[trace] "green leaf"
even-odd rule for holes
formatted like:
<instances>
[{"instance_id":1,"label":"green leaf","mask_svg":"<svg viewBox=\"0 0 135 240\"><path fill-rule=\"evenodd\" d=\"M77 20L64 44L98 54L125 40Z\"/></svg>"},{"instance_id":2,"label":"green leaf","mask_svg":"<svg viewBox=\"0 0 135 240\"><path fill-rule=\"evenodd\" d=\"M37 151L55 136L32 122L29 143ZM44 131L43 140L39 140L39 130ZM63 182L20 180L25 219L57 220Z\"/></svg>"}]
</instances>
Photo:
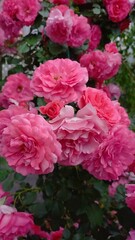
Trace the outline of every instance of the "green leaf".
<instances>
[{"instance_id":1,"label":"green leaf","mask_svg":"<svg viewBox=\"0 0 135 240\"><path fill-rule=\"evenodd\" d=\"M101 12L100 8L93 8L92 10L94 14L99 15Z\"/></svg>"},{"instance_id":2,"label":"green leaf","mask_svg":"<svg viewBox=\"0 0 135 240\"><path fill-rule=\"evenodd\" d=\"M9 171L4 169L1 169L0 172L0 182L2 182L8 177Z\"/></svg>"},{"instance_id":3,"label":"green leaf","mask_svg":"<svg viewBox=\"0 0 135 240\"><path fill-rule=\"evenodd\" d=\"M37 197L37 193L35 192L29 192L25 194L24 201L23 199L24 204L29 205L33 203L35 202L33 201L35 201Z\"/></svg>"},{"instance_id":4,"label":"green leaf","mask_svg":"<svg viewBox=\"0 0 135 240\"><path fill-rule=\"evenodd\" d=\"M19 42L18 50L19 52L23 54L23 53L27 53L29 51L29 47L27 43L28 42L21 42L20 44Z\"/></svg>"},{"instance_id":5,"label":"green leaf","mask_svg":"<svg viewBox=\"0 0 135 240\"><path fill-rule=\"evenodd\" d=\"M32 35L27 36L26 41L28 45L34 48L41 40L42 36L41 38L41 35L34 34Z\"/></svg>"},{"instance_id":6,"label":"green leaf","mask_svg":"<svg viewBox=\"0 0 135 240\"><path fill-rule=\"evenodd\" d=\"M41 218L45 216L47 212L46 210L45 203L35 203L37 204L33 204L33 205L29 207L29 211L36 216L36 217Z\"/></svg>"},{"instance_id":7,"label":"green leaf","mask_svg":"<svg viewBox=\"0 0 135 240\"><path fill-rule=\"evenodd\" d=\"M87 207L86 212L88 218L90 222L91 226L92 229L98 226L101 226L103 221L103 213L101 209L100 209L98 205L92 205L91 207Z\"/></svg>"},{"instance_id":8,"label":"green leaf","mask_svg":"<svg viewBox=\"0 0 135 240\"><path fill-rule=\"evenodd\" d=\"M14 175L14 179L18 181L23 181L26 177L18 173L15 173Z\"/></svg>"},{"instance_id":9,"label":"green leaf","mask_svg":"<svg viewBox=\"0 0 135 240\"><path fill-rule=\"evenodd\" d=\"M49 41L48 45L49 51L51 54L55 56L61 54L59 53L65 52L67 48L65 46L54 43L50 41Z\"/></svg>"},{"instance_id":10,"label":"green leaf","mask_svg":"<svg viewBox=\"0 0 135 240\"><path fill-rule=\"evenodd\" d=\"M71 234L70 235L70 231L68 229L64 229L63 235L64 239L69 239Z\"/></svg>"},{"instance_id":11,"label":"green leaf","mask_svg":"<svg viewBox=\"0 0 135 240\"><path fill-rule=\"evenodd\" d=\"M5 180L2 185L4 190L6 191L10 191L13 187L14 182L12 181L14 180L12 180L9 178Z\"/></svg>"}]
</instances>

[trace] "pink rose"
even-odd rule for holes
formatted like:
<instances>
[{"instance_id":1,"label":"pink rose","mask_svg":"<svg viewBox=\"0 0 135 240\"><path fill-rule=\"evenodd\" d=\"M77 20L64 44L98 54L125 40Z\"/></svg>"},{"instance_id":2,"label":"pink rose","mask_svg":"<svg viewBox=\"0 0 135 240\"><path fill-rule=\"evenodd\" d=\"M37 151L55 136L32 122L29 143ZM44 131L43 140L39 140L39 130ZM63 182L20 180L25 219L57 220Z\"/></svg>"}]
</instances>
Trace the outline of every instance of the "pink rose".
<instances>
[{"instance_id":1,"label":"pink rose","mask_svg":"<svg viewBox=\"0 0 135 240\"><path fill-rule=\"evenodd\" d=\"M50 233L50 240L61 240L63 236L63 232L64 230L65 229L61 228L57 231L54 231Z\"/></svg>"},{"instance_id":2,"label":"pink rose","mask_svg":"<svg viewBox=\"0 0 135 240\"><path fill-rule=\"evenodd\" d=\"M0 143L1 145L1 140L4 129L10 124L11 118L12 117L16 115L20 115L28 112L28 110L24 108L19 106L11 105L8 109L4 110L1 110L0 113L0 117L1 121L0 122Z\"/></svg>"},{"instance_id":3,"label":"pink rose","mask_svg":"<svg viewBox=\"0 0 135 240\"><path fill-rule=\"evenodd\" d=\"M75 13L72 17L72 21L73 23L72 28L70 33L69 38L67 41L68 46L75 47L79 47L84 44L85 41L89 39L90 31L90 24L89 26L87 18L81 15L79 16L76 14Z\"/></svg>"},{"instance_id":4,"label":"pink rose","mask_svg":"<svg viewBox=\"0 0 135 240\"><path fill-rule=\"evenodd\" d=\"M135 184L126 184L126 199L125 200L128 207L135 213Z\"/></svg>"},{"instance_id":5,"label":"pink rose","mask_svg":"<svg viewBox=\"0 0 135 240\"><path fill-rule=\"evenodd\" d=\"M128 238L125 240L134 240L135 238L135 230L130 230Z\"/></svg>"},{"instance_id":6,"label":"pink rose","mask_svg":"<svg viewBox=\"0 0 135 240\"><path fill-rule=\"evenodd\" d=\"M53 102L51 102L44 106L42 106L39 108L39 112L40 110L41 114L46 115L51 119L55 118L59 113L61 108L63 107L63 104L61 102L57 101Z\"/></svg>"},{"instance_id":7,"label":"pink rose","mask_svg":"<svg viewBox=\"0 0 135 240\"><path fill-rule=\"evenodd\" d=\"M48 236L48 234L42 231L41 231L40 227L35 225L33 219L32 215L28 213L22 212L17 212L17 210L16 209L5 205L1 205L0 208L0 238L3 240L14 240L18 238L19 237L25 237L28 233L35 234L39 236L43 237L46 239Z\"/></svg>"},{"instance_id":8,"label":"pink rose","mask_svg":"<svg viewBox=\"0 0 135 240\"><path fill-rule=\"evenodd\" d=\"M82 163L84 169L85 169L91 174L97 178L101 180L117 180L119 176L121 176L124 171L127 170L128 166L132 163L134 159L135 149L135 133L134 133L127 128L122 125L117 125L111 129L107 137L102 142L97 149L97 151L92 154L87 158L88 159Z\"/></svg>"},{"instance_id":9,"label":"pink rose","mask_svg":"<svg viewBox=\"0 0 135 240\"><path fill-rule=\"evenodd\" d=\"M0 47L2 47L3 46L6 39L4 31L1 27L0 30Z\"/></svg>"},{"instance_id":10,"label":"pink rose","mask_svg":"<svg viewBox=\"0 0 135 240\"><path fill-rule=\"evenodd\" d=\"M106 120L109 126L111 126L117 123L119 123L120 119L120 115L116 108L114 104L106 94L106 93L99 89L98 89L87 87L85 91L84 91L82 96L78 102L78 106L81 108L85 106L88 102L89 103L97 110L97 115L102 119Z\"/></svg>"},{"instance_id":11,"label":"pink rose","mask_svg":"<svg viewBox=\"0 0 135 240\"><path fill-rule=\"evenodd\" d=\"M110 186L109 184L108 190L109 196L114 197L117 191L118 186L121 185L126 185L124 184L128 183L128 179L127 179L123 177L121 177L118 181L114 181Z\"/></svg>"},{"instance_id":12,"label":"pink rose","mask_svg":"<svg viewBox=\"0 0 135 240\"><path fill-rule=\"evenodd\" d=\"M119 22L125 19L128 15L130 11L132 6L129 1L130 0L113 0L109 1L104 0L105 6L109 16L109 19L114 22Z\"/></svg>"},{"instance_id":13,"label":"pink rose","mask_svg":"<svg viewBox=\"0 0 135 240\"><path fill-rule=\"evenodd\" d=\"M18 7L18 11L16 17L17 15L18 21L19 19L21 23L22 22L23 25L25 25L29 26L33 24L35 19L36 19L36 18L41 7L41 6L38 0L19 0L17 1Z\"/></svg>"},{"instance_id":14,"label":"pink rose","mask_svg":"<svg viewBox=\"0 0 135 240\"><path fill-rule=\"evenodd\" d=\"M77 101L86 87L86 85L85 85L88 80L88 76L86 68L81 67L79 63L75 61L73 61L69 59L54 59L56 60L51 60L47 61L39 66L35 71L31 83L31 87L33 91L34 94L40 97L44 97L47 102L52 101L61 101L65 103L69 103L75 101Z\"/></svg>"},{"instance_id":15,"label":"pink rose","mask_svg":"<svg viewBox=\"0 0 135 240\"><path fill-rule=\"evenodd\" d=\"M7 127L3 130L1 143L0 147L0 151L2 155L7 161L9 165L17 172L23 175L34 174L46 174L53 171L54 165L57 161L60 156L61 152L61 147L57 140L55 135L53 132L51 127L48 122L44 120L44 118L39 115L37 115L30 113L18 115L12 117L10 122Z\"/></svg>"},{"instance_id":16,"label":"pink rose","mask_svg":"<svg viewBox=\"0 0 135 240\"><path fill-rule=\"evenodd\" d=\"M2 187L2 185L0 185L0 202L2 198L3 200L3 204L10 205L13 201L13 197L9 195L11 194L9 192L5 192Z\"/></svg>"},{"instance_id":17,"label":"pink rose","mask_svg":"<svg viewBox=\"0 0 135 240\"><path fill-rule=\"evenodd\" d=\"M120 103L116 101L113 101L113 103L120 116L120 120L119 123L124 125L128 127L130 127L128 126L132 123L131 122L128 115L126 111L126 109L124 109L121 105L120 107Z\"/></svg>"},{"instance_id":18,"label":"pink rose","mask_svg":"<svg viewBox=\"0 0 135 240\"><path fill-rule=\"evenodd\" d=\"M105 91L109 98L113 100L116 99L114 100L119 100L119 99L121 95L121 90L119 86L115 84L111 83L109 83L109 84L102 87L103 91Z\"/></svg>"},{"instance_id":19,"label":"pink rose","mask_svg":"<svg viewBox=\"0 0 135 240\"><path fill-rule=\"evenodd\" d=\"M47 36L54 42L61 44L65 44L67 41L72 28L72 17L71 19L72 10L65 6L64 5L60 5L60 7L57 7L57 6L51 9L49 16L46 22L46 24L45 31ZM61 8L61 7L62 6L64 7Z\"/></svg>"},{"instance_id":20,"label":"pink rose","mask_svg":"<svg viewBox=\"0 0 135 240\"><path fill-rule=\"evenodd\" d=\"M102 35L100 27L97 25L91 25L90 35L89 40L89 46L87 51L90 51L95 49L99 45Z\"/></svg>"},{"instance_id":21,"label":"pink rose","mask_svg":"<svg viewBox=\"0 0 135 240\"><path fill-rule=\"evenodd\" d=\"M4 96L5 97L6 97L8 101L14 100L18 102L18 103L24 101L28 101L33 100L33 96L34 98L32 91L30 87L30 80L25 74L21 73L17 73L15 74L9 75L6 82L3 86L2 88L2 92Z\"/></svg>"},{"instance_id":22,"label":"pink rose","mask_svg":"<svg viewBox=\"0 0 135 240\"><path fill-rule=\"evenodd\" d=\"M80 59L80 62L82 66L87 68L89 75L89 77L101 83L102 84L104 80L110 79L111 78L116 75L118 71L121 64L121 54L117 52L116 51L116 46L114 49L114 44L113 46L111 42L110 44L110 48L107 44L107 48L105 45L106 50L103 52L99 50L96 50L83 55L82 56ZM115 53L114 51L115 48Z\"/></svg>"},{"instance_id":23,"label":"pink rose","mask_svg":"<svg viewBox=\"0 0 135 240\"><path fill-rule=\"evenodd\" d=\"M106 134L108 129L104 121L98 118L96 111L89 103L88 105L83 108L77 112L76 116L74 116L74 109L70 106L65 106L65 107L61 109L60 113L57 117L50 121L51 126L52 125L53 129L56 134L57 138L61 144L62 148L62 153L60 158L58 161L60 164L68 166L77 165L81 163L86 159L88 158L91 153L96 152L94 151L98 148L100 141L101 143Z\"/></svg>"}]
</instances>

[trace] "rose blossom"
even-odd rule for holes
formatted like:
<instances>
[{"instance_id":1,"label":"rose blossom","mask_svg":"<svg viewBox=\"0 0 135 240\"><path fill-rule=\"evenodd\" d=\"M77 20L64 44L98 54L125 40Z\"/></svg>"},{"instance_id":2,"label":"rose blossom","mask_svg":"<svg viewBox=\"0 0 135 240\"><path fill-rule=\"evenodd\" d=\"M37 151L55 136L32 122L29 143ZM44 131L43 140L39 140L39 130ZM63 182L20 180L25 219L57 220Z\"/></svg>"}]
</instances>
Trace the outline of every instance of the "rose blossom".
<instances>
[{"instance_id":1,"label":"rose blossom","mask_svg":"<svg viewBox=\"0 0 135 240\"><path fill-rule=\"evenodd\" d=\"M109 16L109 19L114 22L119 22L125 19L128 15L131 9L132 5L133 4L130 4L129 0L115 0L107 1L109 0L104 0L104 3Z\"/></svg>"},{"instance_id":2,"label":"rose blossom","mask_svg":"<svg viewBox=\"0 0 135 240\"><path fill-rule=\"evenodd\" d=\"M52 231L50 234L50 239L48 240L61 240L63 236L64 229L62 228L61 228L57 231Z\"/></svg>"},{"instance_id":3,"label":"rose blossom","mask_svg":"<svg viewBox=\"0 0 135 240\"><path fill-rule=\"evenodd\" d=\"M91 174L95 177L101 180L117 180L133 161L134 160L135 150L135 133L134 133L127 128L122 125L117 125L111 129L107 137L102 142L97 149L97 151L93 154L87 158L87 160L83 162L83 168L85 169Z\"/></svg>"},{"instance_id":4,"label":"rose blossom","mask_svg":"<svg viewBox=\"0 0 135 240\"><path fill-rule=\"evenodd\" d=\"M38 0L19 0L17 1L18 7L18 11L16 17L17 15L17 17L23 25L27 25L28 26L32 25L37 16L39 11L41 7L41 6Z\"/></svg>"},{"instance_id":5,"label":"rose blossom","mask_svg":"<svg viewBox=\"0 0 135 240\"><path fill-rule=\"evenodd\" d=\"M85 91L84 91L82 96L79 100L78 102L78 106L81 108L85 106L88 102L89 103L97 110L97 115L102 119L106 120L108 124L109 125L113 125L117 123L119 123L120 119L120 115L112 101L108 97L105 92L101 91L103 90L87 87Z\"/></svg>"},{"instance_id":6,"label":"rose blossom","mask_svg":"<svg viewBox=\"0 0 135 240\"><path fill-rule=\"evenodd\" d=\"M118 71L121 64L121 55L118 51L114 42L109 44L105 45L105 51L103 52L99 50L92 51L81 56L83 57L80 58L80 62L82 66L87 68L89 75L89 77L101 83L102 84L104 80L110 79L111 78L116 75Z\"/></svg>"},{"instance_id":7,"label":"rose blossom","mask_svg":"<svg viewBox=\"0 0 135 240\"><path fill-rule=\"evenodd\" d=\"M72 27L69 37L68 41L67 42L68 46L75 47L79 47L84 44L85 41L89 39L90 31L90 24L89 26L87 18L81 15L79 16L76 14L75 13L72 17L73 24Z\"/></svg>"},{"instance_id":8,"label":"rose blossom","mask_svg":"<svg viewBox=\"0 0 135 240\"><path fill-rule=\"evenodd\" d=\"M134 240L135 238L135 230L130 230L128 238L125 240Z\"/></svg>"},{"instance_id":9,"label":"rose blossom","mask_svg":"<svg viewBox=\"0 0 135 240\"><path fill-rule=\"evenodd\" d=\"M10 124L11 118L12 117L16 115L20 115L28 112L29 111L25 108L18 106L12 105L7 109L1 110L0 113L0 143L1 145L2 134L4 130L4 128L5 128Z\"/></svg>"},{"instance_id":10,"label":"rose blossom","mask_svg":"<svg viewBox=\"0 0 135 240\"><path fill-rule=\"evenodd\" d=\"M10 101L12 98L12 100L16 100L17 102L28 101L33 100L33 95L32 91L30 87L30 80L25 74L21 73L17 73L15 74L9 75L5 84L3 85L2 90L3 95Z\"/></svg>"},{"instance_id":11,"label":"rose blossom","mask_svg":"<svg viewBox=\"0 0 135 240\"><path fill-rule=\"evenodd\" d=\"M32 215L28 213L22 212L17 212L17 210L16 209L5 205L1 205L0 208L0 239L5 240L14 240L19 237L25 237L28 233L35 234L39 236L43 237L46 239L48 236L48 234L42 231L38 225L37 227L34 223Z\"/></svg>"},{"instance_id":12,"label":"rose blossom","mask_svg":"<svg viewBox=\"0 0 135 240\"><path fill-rule=\"evenodd\" d=\"M11 194L9 192L5 192L3 189L1 183L0 186L0 202L2 198L4 200L4 204L9 205L13 202L13 197L9 195Z\"/></svg>"},{"instance_id":13,"label":"rose blossom","mask_svg":"<svg viewBox=\"0 0 135 240\"><path fill-rule=\"evenodd\" d=\"M77 112L76 116L74 116L74 109L70 106L65 106L65 107L61 109L60 113L57 117L50 121L50 122L57 137L62 146L62 154L59 160L58 161L60 164L68 166L77 165L81 163L86 159L88 158L90 154L94 152L98 147L100 142L102 141L106 134L108 129L104 121L98 118L96 111L90 104L89 104Z\"/></svg>"},{"instance_id":14,"label":"rose blossom","mask_svg":"<svg viewBox=\"0 0 135 240\"><path fill-rule=\"evenodd\" d=\"M115 84L111 83L107 84L109 85L105 85L102 87L103 91L105 91L109 98L113 100L115 100L113 99L119 100L119 99L121 95L121 90L119 86Z\"/></svg>"},{"instance_id":15,"label":"rose blossom","mask_svg":"<svg viewBox=\"0 0 135 240\"><path fill-rule=\"evenodd\" d=\"M31 83L31 87L35 95L40 97L44 97L47 102L52 101L61 101L65 103L69 103L77 100L81 95L83 91L86 87L86 85L85 85L88 80L88 76L86 68L81 67L79 63L75 61L73 61L69 59L54 59L56 60L51 60L47 61L39 66L35 71Z\"/></svg>"},{"instance_id":16,"label":"rose blossom","mask_svg":"<svg viewBox=\"0 0 135 240\"><path fill-rule=\"evenodd\" d=\"M63 107L63 103L62 103L59 101L54 101L56 102L51 102L44 106L40 106L39 108L39 112L40 110L41 114L46 115L51 119L55 118L59 113L61 108Z\"/></svg>"},{"instance_id":17,"label":"rose blossom","mask_svg":"<svg viewBox=\"0 0 135 240\"><path fill-rule=\"evenodd\" d=\"M126 187L126 199L125 200L128 207L135 213L135 184L127 184Z\"/></svg>"},{"instance_id":18,"label":"rose blossom","mask_svg":"<svg viewBox=\"0 0 135 240\"><path fill-rule=\"evenodd\" d=\"M57 161L57 160L61 153L61 147L57 140L55 135L53 132L51 127L48 122L44 120L42 116L29 113L18 115L11 117L11 121L5 129L3 130L1 143L0 148L2 156L6 159L9 165L17 172L23 175L34 174L46 174L53 171L54 165Z\"/></svg>"},{"instance_id":19,"label":"rose blossom","mask_svg":"<svg viewBox=\"0 0 135 240\"><path fill-rule=\"evenodd\" d=\"M72 28L72 20L71 15L73 11L68 8L67 6L61 5L59 7L55 6L57 7L52 8L49 14L49 16L46 22L46 24L45 31L47 36L54 42L61 44L65 44L67 41Z\"/></svg>"},{"instance_id":20,"label":"rose blossom","mask_svg":"<svg viewBox=\"0 0 135 240\"><path fill-rule=\"evenodd\" d=\"M79 5L80 4L85 4L86 2L86 0L73 0L74 3Z\"/></svg>"},{"instance_id":21,"label":"rose blossom","mask_svg":"<svg viewBox=\"0 0 135 240\"><path fill-rule=\"evenodd\" d=\"M97 25L90 25L91 27L90 31L89 44L87 51L90 51L95 49L99 45L102 35L100 27Z\"/></svg>"},{"instance_id":22,"label":"rose blossom","mask_svg":"<svg viewBox=\"0 0 135 240\"><path fill-rule=\"evenodd\" d=\"M125 109L125 107L124 109L121 105L120 107L120 103L116 101L113 101L113 103L120 116L120 120L119 123L124 125L128 127L130 127L128 126L132 123L131 122L127 113Z\"/></svg>"}]
</instances>

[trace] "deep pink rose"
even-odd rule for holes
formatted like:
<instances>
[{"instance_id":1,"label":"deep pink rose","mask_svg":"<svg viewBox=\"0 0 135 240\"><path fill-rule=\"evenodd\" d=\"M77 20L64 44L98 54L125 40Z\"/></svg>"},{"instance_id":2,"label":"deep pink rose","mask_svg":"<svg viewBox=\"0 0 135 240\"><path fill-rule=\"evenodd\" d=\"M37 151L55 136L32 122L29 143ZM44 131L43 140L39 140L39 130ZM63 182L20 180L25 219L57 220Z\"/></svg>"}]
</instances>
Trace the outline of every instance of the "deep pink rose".
<instances>
[{"instance_id":1,"label":"deep pink rose","mask_svg":"<svg viewBox=\"0 0 135 240\"><path fill-rule=\"evenodd\" d=\"M119 176L121 176L124 171L127 170L128 166L133 162L135 153L135 133L134 133L127 128L122 125L117 125L111 129L106 139L104 139L100 145L95 153L90 155L92 156L87 159L87 160L83 162L83 168L85 169L91 174L97 178L101 180L117 180Z\"/></svg>"},{"instance_id":2,"label":"deep pink rose","mask_svg":"<svg viewBox=\"0 0 135 240\"><path fill-rule=\"evenodd\" d=\"M63 232L64 230L65 229L61 228L57 231L52 231L50 234L50 240L61 240L63 236Z\"/></svg>"},{"instance_id":3,"label":"deep pink rose","mask_svg":"<svg viewBox=\"0 0 135 240\"><path fill-rule=\"evenodd\" d=\"M135 230L130 230L128 238L125 240L134 240L135 238Z\"/></svg>"},{"instance_id":4,"label":"deep pink rose","mask_svg":"<svg viewBox=\"0 0 135 240\"><path fill-rule=\"evenodd\" d=\"M107 48L105 45L106 50L103 52L99 50L92 51L86 54L82 55L81 59L80 57L80 62L82 66L87 68L89 75L89 77L101 83L103 83L103 81L111 78L116 75L118 71L121 64L121 54L117 52L116 51L116 47L110 43L110 47L108 46L109 44L107 44ZM115 53L114 51L115 48Z\"/></svg>"},{"instance_id":5,"label":"deep pink rose","mask_svg":"<svg viewBox=\"0 0 135 240\"><path fill-rule=\"evenodd\" d=\"M106 93L99 89L98 89L87 87L85 91L84 91L82 96L78 102L78 106L81 108L85 106L88 102L89 103L94 107L96 108L98 116L102 119L106 120L109 126L111 126L115 124L119 123L120 119L121 118L119 113L113 102L113 101L110 100L106 94Z\"/></svg>"},{"instance_id":6,"label":"deep pink rose","mask_svg":"<svg viewBox=\"0 0 135 240\"><path fill-rule=\"evenodd\" d=\"M135 184L127 184L126 187L126 199L125 200L128 207L135 213Z\"/></svg>"},{"instance_id":7,"label":"deep pink rose","mask_svg":"<svg viewBox=\"0 0 135 240\"><path fill-rule=\"evenodd\" d=\"M6 39L4 31L1 27L0 30L0 47L2 47L3 46Z\"/></svg>"},{"instance_id":8,"label":"deep pink rose","mask_svg":"<svg viewBox=\"0 0 135 240\"><path fill-rule=\"evenodd\" d=\"M100 141L101 143L106 134L108 129L104 121L98 118L96 111L89 103L88 105L83 108L77 112L77 113L74 117L74 109L70 106L65 106L65 107L61 109L60 113L57 117L50 121L50 122L57 137L62 146L62 154L59 160L59 163L66 166L77 165L83 162L92 153L98 148Z\"/></svg>"},{"instance_id":9,"label":"deep pink rose","mask_svg":"<svg viewBox=\"0 0 135 240\"><path fill-rule=\"evenodd\" d=\"M89 26L87 18L81 15L79 16L76 14L75 13L73 17L72 15L72 21L73 23L72 28L70 33L69 38L67 41L68 46L75 47L79 47L84 44L85 41L89 39L90 31L90 24Z\"/></svg>"},{"instance_id":10,"label":"deep pink rose","mask_svg":"<svg viewBox=\"0 0 135 240\"><path fill-rule=\"evenodd\" d=\"M73 0L74 3L79 5L80 4L85 4L86 2L86 0Z\"/></svg>"},{"instance_id":11,"label":"deep pink rose","mask_svg":"<svg viewBox=\"0 0 135 240\"><path fill-rule=\"evenodd\" d=\"M44 97L47 102L54 101L61 101L65 103L69 103L75 101L77 101L86 87L86 85L85 85L88 80L88 76L86 68L81 67L79 63L75 61L73 61L69 59L54 59L56 60L51 60L47 61L39 66L35 71L31 83L31 87L33 91L34 94L40 97Z\"/></svg>"},{"instance_id":12,"label":"deep pink rose","mask_svg":"<svg viewBox=\"0 0 135 240\"><path fill-rule=\"evenodd\" d=\"M114 22L119 22L125 19L129 13L131 9L132 5L130 4L129 0L113 0L109 1L104 0L105 6L109 16L109 19Z\"/></svg>"},{"instance_id":13,"label":"deep pink rose","mask_svg":"<svg viewBox=\"0 0 135 240\"><path fill-rule=\"evenodd\" d=\"M97 25L90 25L91 27L89 41L89 46L87 51L90 51L95 49L99 45L102 35L100 27Z\"/></svg>"},{"instance_id":14,"label":"deep pink rose","mask_svg":"<svg viewBox=\"0 0 135 240\"><path fill-rule=\"evenodd\" d=\"M49 16L46 22L46 24L45 31L47 36L54 42L61 44L65 44L67 41L69 37L72 27L72 20L71 16L72 10L69 9L69 8L63 5L60 5L60 7L55 6L57 7L52 8L49 14ZM61 8L61 6L64 6L64 7Z\"/></svg>"},{"instance_id":15,"label":"deep pink rose","mask_svg":"<svg viewBox=\"0 0 135 240\"><path fill-rule=\"evenodd\" d=\"M0 147L0 151L2 155L7 161L9 165L17 172L23 175L34 174L46 174L53 171L54 165L57 161L57 160L61 153L61 147L57 140L55 135L53 132L51 127L48 122L44 120L42 116L29 113L18 115L12 117L10 122L7 127L3 130L1 143Z\"/></svg>"},{"instance_id":16,"label":"deep pink rose","mask_svg":"<svg viewBox=\"0 0 135 240\"><path fill-rule=\"evenodd\" d=\"M24 101L28 101L33 100L33 96L34 98L32 91L30 87L30 80L25 74L21 73L17 73L15 74L9 75L5 84L3 85L2 90L3 95L7 98L8 101L14 100L18 102L18 103Z\"/></svg>"},{"instance_id":17,"label":"deep pink rose","mask_svg":"<svg viewBox=\"0 0 135 240\"><path fill-rule=\"evenodd\" d=\"M46 115L51 119L55 118L58 114L59 114L60 110L63 106L62 102L58 101L54 101L56 102L51 102L47 104L44 106L40 106L39 111L42 113L40 114Z\"/></svg>"},{"instance_id":18,"label":"deep pink rose","mask_svg":"<svg viewBox=\"0 0 135 240\"><path fill-rule=\"evenodd\" d=\"M14 240L18 238L19 237L25 237L28 233L33 234L35 234L45 238L46 240L48 236L48 234L42 231L38 225L37 227L34 223L32 215L28 213L22 212L16 212L18 211L14 208L10 207L6 205L1 205L0 208L0 239L5 240Z\"/></svg>"},{"instance_id":19,"label":"deep pink rose","mask_svg":"<svg viewBox=\"0 0 135 240\"><path fill-rule=\"evenodd\" d=\"M113 101L113 103L118 112L120 116L120 120L119 123L124 125L128 127L129 127L130 123L131 125L131 120L130 120L125 108L124 109L121 105L120 107L120 103L116 101Z\"/></svg>"}]
</instances>

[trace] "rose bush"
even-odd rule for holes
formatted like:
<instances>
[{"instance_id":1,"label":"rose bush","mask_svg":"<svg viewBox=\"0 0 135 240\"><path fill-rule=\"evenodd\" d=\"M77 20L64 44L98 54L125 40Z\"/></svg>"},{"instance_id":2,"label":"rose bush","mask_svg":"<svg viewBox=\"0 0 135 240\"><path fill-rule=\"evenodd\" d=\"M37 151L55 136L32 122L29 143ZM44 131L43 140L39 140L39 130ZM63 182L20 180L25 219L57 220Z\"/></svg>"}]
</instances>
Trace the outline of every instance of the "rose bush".
<instances>
[{"instance_id":1,"label":"rose bush","mask_svg":"<svg viewBox=\"0 0 135 240\"><path fill-rule=\"evenodd\" d=\"M135 131L134 111L135 107L134 82L134 66L130 65L126 59L130 59L128 54L132 52L132 64L134 53L133 37L135 33L134 24L135 1L123 0L40 0L2 0L0 6L0 136L0 240L38 240L101 240L105 239L116 240L134 240L135 224L134 186L135 180Z\"/></svg>"}]
</instances>

